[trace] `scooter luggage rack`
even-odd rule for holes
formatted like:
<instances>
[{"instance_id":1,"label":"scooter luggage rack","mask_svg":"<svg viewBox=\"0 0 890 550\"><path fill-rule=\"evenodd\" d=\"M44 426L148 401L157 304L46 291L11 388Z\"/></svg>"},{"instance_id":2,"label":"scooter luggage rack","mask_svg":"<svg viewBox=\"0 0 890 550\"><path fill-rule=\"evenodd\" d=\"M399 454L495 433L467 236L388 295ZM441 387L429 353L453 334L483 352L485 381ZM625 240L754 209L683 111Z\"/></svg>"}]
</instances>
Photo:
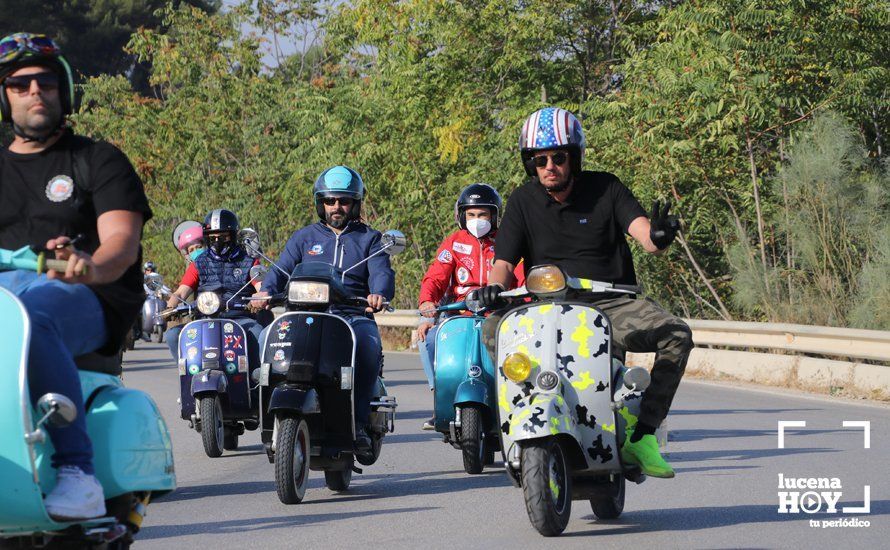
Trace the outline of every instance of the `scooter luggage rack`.
<instances>
[{"instance_id":1,"label":"scooter luggage rack","mask_svg":"<svg viewBox=\"0 0 890 550\"><path fill-rule=\"evenodd\" d=\"M382 410L382 411L391 413L389 431L390 433L394 433L394 426L397 404L395 396L388 395L386 396L381 396L379 400L371 401L369 405L373 408L376 407L378 411Z\"/></svg>"}]
</instances>

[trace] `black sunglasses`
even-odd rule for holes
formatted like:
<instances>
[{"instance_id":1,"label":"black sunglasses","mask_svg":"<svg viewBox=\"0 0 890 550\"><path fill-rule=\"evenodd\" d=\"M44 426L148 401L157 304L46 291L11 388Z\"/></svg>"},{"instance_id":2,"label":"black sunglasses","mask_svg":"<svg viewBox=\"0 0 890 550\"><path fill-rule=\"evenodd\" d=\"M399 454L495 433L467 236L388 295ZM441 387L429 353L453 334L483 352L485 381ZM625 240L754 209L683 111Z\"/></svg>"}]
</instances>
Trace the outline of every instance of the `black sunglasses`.
<instances>
[{"instance_id":1,"label":"black sunglasses","mask_svg":"<svg viewBox=\"0 0 890 550\"><path fill-rule=\"evenodd\" d=\"M7 77L3 82L6 88L14 93L21 94L28 92L30 90L32 81L36 81L41 89L46 90L54 90L59 88L59 79L57 74L49 72L39 73L26 75L12 76Z\"/></svg>"},{"instance_id":2,"label":"black sunglasses","mask_svg":"<svg viewBox=\"0 0 890 550\"><path fill-rule=\"evenodd\" d=\"M354 204L354 199L346 197L324 197L320 200L322 200L323 204L327 206L333 206L339 202L339 204L345 207L350 207Z\"/></svg>"},{"instance_id":3,"label":"black sunglasses","mask_svg":"<svg viewBox=\"0 0 890 550\"><path fill-rule=\"evenodd\" d=\"M543 167L547 166L548 159L551 159L554 165L559 166L563 165L566 161L568 159L568 155L564 152L557 152L551 155L541 155L533 157L534 166L543 168Z\"/></svg>"}]
</instances>

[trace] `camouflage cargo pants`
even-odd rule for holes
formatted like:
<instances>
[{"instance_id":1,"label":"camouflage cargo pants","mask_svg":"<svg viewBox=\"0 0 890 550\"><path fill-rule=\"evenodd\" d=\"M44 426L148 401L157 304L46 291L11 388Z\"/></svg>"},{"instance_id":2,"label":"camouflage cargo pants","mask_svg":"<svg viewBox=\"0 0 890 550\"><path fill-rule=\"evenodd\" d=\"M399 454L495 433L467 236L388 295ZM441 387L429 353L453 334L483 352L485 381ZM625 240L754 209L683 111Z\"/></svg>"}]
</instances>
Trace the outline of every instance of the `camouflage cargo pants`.
<instances>
[{"instance_id":1,"label":"camouflage cargo pants","mask_svg":"<svg viewBox=\"0 0 890 550\"><path fill-rule=\"evenodd\" d=\"M639 421L653 427L658 427L667 414L684 372L690 351L693 347L691 331L685 322L667 312L655 302L646 298L635 299L623 296L597 300L592 302L610 318L612 329L613 354L623 358L625 352L646 353L656 353L651 373L651 383L642 400ZM483 327L483 340L491 354L496 344L495 338L497 326L504 312L498 312L487 319Z\"/></svg>"}]
</instances>

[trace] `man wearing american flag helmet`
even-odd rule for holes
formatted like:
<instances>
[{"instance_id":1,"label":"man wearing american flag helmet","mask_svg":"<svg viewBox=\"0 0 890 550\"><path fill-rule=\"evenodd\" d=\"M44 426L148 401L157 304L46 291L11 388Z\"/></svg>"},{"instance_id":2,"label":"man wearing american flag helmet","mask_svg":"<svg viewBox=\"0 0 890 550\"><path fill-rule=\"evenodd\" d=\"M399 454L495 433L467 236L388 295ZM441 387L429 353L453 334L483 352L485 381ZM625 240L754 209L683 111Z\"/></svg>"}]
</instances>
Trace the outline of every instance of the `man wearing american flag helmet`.
<instances>
[{"instance_id":1,"label":"man wearing american flag helmet","mask_svg":"<svg viewBox=\"0 0 890 550\"><path fill-rule=\"evenodd\" d=\"M504 304L497 295L513 281L513 270L522 258L527 269L542 264L556 264L569 276L624 285L637 285L631 251L625 236L630 235L647 253L662 254L673 241L679 229L677 217L669 215L670 201L662 207L657 200L649 217L629 189L614 175L607 172L582 170L585 148L585 138L580 122L570 111L549 106L531 114L522 125L519 144L523 167L530 179L510 196L495 249L495 262L487 286L477 292L483 304L496 307ZM656 354L649 387L643 397L640 416L635 422L629 421L621 456L626 463L639 465L643 473L656 477L673 478L674 471L661 455L654 433L666 416L681 379L693 344L690 329L682 320L666 311L653 301L624 294L597 294L589 299L611 319L613 343L621 356L626 351ZM498 318L492 317L485 325L486 344L493 352Z\"/></svg>"}]
</instances>

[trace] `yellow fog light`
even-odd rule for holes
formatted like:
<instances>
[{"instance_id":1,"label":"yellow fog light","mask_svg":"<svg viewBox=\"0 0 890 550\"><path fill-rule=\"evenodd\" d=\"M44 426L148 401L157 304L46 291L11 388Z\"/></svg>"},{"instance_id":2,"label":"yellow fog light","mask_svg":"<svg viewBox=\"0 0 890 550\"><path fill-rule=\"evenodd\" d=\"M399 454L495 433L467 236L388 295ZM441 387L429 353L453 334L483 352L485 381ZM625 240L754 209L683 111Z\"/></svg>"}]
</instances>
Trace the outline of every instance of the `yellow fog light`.
<instances>
[{"instance_id":1,"label":"yellow fog light","mask_svg":"<svg viewBox=\"0 0 890 550\"><path fill-rule=\"evenodd\" d=\"M526 280L526 288L530 293L537 294L544 294L558 292L562 290L566 287L566 281L565 276L560 268L554 265L543 265L533 267L530 271Z\"/></svg>"},{"instance_id":2,"label":"yellow fog light","mask_svg":"<svg viewBox=\"0 0 890 550\"><path fill-rule=\"evenodd\" d=\"M518 384L524 381L530 376L532 368L532 364L529 358L525 354L516 352L507 356L503 365L503 372L506 377L513 382Z\"/></svg>"}]
</instances>

